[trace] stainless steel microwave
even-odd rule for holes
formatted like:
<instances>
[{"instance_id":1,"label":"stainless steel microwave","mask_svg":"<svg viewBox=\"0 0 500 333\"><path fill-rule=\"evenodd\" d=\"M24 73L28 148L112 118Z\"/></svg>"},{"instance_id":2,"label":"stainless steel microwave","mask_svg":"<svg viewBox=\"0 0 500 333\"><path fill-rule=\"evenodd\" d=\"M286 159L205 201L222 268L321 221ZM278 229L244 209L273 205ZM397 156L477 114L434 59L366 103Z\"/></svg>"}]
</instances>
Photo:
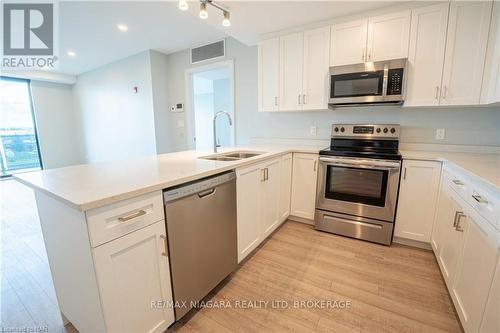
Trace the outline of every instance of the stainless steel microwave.
<instances>
[{"instance_id":1,"label":"stainless steel microwave","mask_svg":"<svg viewBox=\"0 0 500 333\"><path fill-rule=\"evenodd\" d=\"M329 105L333 108L343 106L376 105L402 104L404 100L405 84L405 79L406 59L398 59L394 60L377 62L370 62L352 65L336 66L330 68L330 90Z\"/></svg>"}]
</instances>

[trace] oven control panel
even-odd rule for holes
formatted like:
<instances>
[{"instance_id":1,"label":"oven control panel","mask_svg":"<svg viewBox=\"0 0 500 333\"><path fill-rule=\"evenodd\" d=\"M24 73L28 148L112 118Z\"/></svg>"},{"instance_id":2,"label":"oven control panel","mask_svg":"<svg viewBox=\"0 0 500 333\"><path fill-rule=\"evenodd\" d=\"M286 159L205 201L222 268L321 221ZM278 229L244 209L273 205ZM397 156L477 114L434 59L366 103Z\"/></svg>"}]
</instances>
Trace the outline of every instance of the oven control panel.
<instances>
[{"instance_id":1,"label":"oven control panel","mask_svg":"<svg viewBox=\"0 0 500 333\"><path fill-rule=\"evenodd\" d=\"M400 124L377 124L379 125L370 124L366 125L362 124L332 124L332 137L354 137L377 138L388 138L390 139L399 138L400 134Z\"/></svg>"}]
</instances>

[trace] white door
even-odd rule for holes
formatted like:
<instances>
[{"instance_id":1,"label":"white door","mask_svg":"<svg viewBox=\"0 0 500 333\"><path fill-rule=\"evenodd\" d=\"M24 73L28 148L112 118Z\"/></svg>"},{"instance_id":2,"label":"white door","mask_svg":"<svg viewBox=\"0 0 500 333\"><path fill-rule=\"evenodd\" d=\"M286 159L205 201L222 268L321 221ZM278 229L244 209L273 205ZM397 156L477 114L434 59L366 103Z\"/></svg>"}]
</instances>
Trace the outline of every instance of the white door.
<instances>
[{"instance_id":1,"label":"white door","mask_svg":"<svg viewBox=\"0 0 500 333\"><path fill-rule=\"evenodd\" d=\"M378 61L403 58L407 58L408 53L411 11L407 11L394 13L369 18L368 28L367 49L367 61Z\"/></svg>"},{"instance_id":2,"label":"white door","mask_svg":"<svg viewBox=\"0 0 500 333\"><path fill-rule=\"evenodd\" d=\"M258 246L260 239L261 200L262 184L264 180L264 174L262 164L258 164L237 170L237 227L238 249L238 263L242 260L254 249Z\"/></svg>"},{"instance_id":3,"label":"white door","mask_svg":"<svg viewBox=\"0 0 500 333\"><path fill-rule=\"evenodd\" d=\"M470 212L467 226L458 225L458 229L463 230L464 236L463 255L452 289L452 298L454 298L457 312L464 328L465 332L479 332L479 327L488 296L496 265L498 254L498 247L495 235L497 232L488 222L474 213Z\"/></svg>"},{"instance_id":4,"label":"white door","mask_svg":"<svg viewBox=\"0 0 500 333\"><path fill-rule=\"evenodd\" d=\"M266 163L265 168L265 180L262 184L262 191L260 196L262 209L261 228L262 240L266 237L278 227L279 223L279 207L280 185L280 176L281 170L279 158Z\"/></svg>"},{"instance_id":5,"label":"white door","mask_svg":"<svg viewBox=\"0 0 500 333\"><path fill-rule=\"evenodd\" d=\"M368 32L368 19L363 19L359 20L336 24L332 25L331 29L330 50L330 66L338 66L356 64L364 62L366 58L366 36Z\"/></svg>"},{"instance_id":6,"label":"white door","mask_svg":"<svg viewBox=\"0 0 500 333\"><path fill-rule=\"evenodd\" d=\"M466 2L460 1L452 1L450 7L448 30L442 85L441 104L446 105L474 105L479 103L485 58L492 4L493 3L485 1Z\"/></svg>"},{"instance_id":7,"label":"white door","mask_svg":"<svg viewBox=\"0 0 500 333\"><path fill-rule=\"evenodd\" d=\"M496 270L491 287L486 305L485 310L479 332L500 332L500 316L498 315L500 312L500 256L498 262L497 260Z\"/></svg>"},{"instance_id":8,"label":"white door","mask_svg":"<svg viewBox=\"0 0 500 333\"><path fill-rule=\"evenodd\" d=\"M303 70L303 91L302 102L304 110L328 109L329 64L330 34L330 27L311 30L304 32L304 47Z\"/></svg>"},{"instance_id":9,"label":"white door","mask_svg":"<svg viewBox=\"0 0 500 333\"><path fill-rule=\"evenodd\" d=\"M403 174L400 185L397 214L395 226L395 236L398 237L429 243L433 226L437 201L441 171L441 163L429 161L403 160Z\"/></svg>"},{"instance_id":10,"label":"white door","mask_svg":"<svg viewBox=\"0 0 500 333\"><path fill-rule=\"evenodd\" d=\"M168 257L162 254L167 252L165 222L161 221L97 247L93 251L94 259L106 326L108 332L164 332L174 321L174 315L173 308L159 304L159 308L155 308L153 302L172 301L172 296Z\"/></svg>"},{"instance_id":11,"label":"white door","mask_svg":"<svg viewBox=\"0 0 500 333\"><path fill-rule=\"evenodd\" d=\"M286 220L290 214L291 187L292 177L292 154L290 153L282 157L281 162L280 185L279 207L280 223Z\"/></svg>"},{"instance_id":12,"label":"white door","mask_svg":"<svg viewBox=\"0 0 500 333\"><path fill-rule=\"evenodd\" d=\"M284 111L297 110L302 109L302 94L303 74L303 33L297 33L285 36L280 38L280 96L279 98L280 110Z\"/></svg>"},{"instance_id":13,"label":"white door","mask_svg":"<svg viewBox=\"0 0 500 333\"><path fill-rule=\"evenodd\" d=\"M331 28L330 62L330 66L338 66L352 64L356 64L365 62L366 50L368 19L362 19L360 20L352 21L344 23L334 24Z\"/></svg>"},{"instance_id":14,"label":"white door","mask_svg":"<svg viewBox=\"0 0 500 333\"><path fill-rule=\"evenodd\" d=\"M292 185L291 215L311 220L314 220L316 192L317 173L318 161L318 154L293 153L293 160Z\"/></svg>"},{"instance_id":15,"label":"white door","mask_svg":"<svg viewBox=\"0 0 500 333\"><path fill-rule=\"evenodd\" d=\"M484 104L500 102L500 1L495 1L493 4L493 9L490 28L486 57L483 81L481 92L481 103Z\"/></svg>"},{"instance_id":16,"label":"white door","mask_svg":"<svg viewBox=\"0 0 500 333\"><path fill-rule=\"evenodd\" d=\"M258 84L259 94L259 111L279 111L279 53L280 45L279 38L274 38L260 42L258 48L258 74L259 80Z\"/></svg>"},{"instance_id":17,"label":"white door","mask_svg":"<svg viewBox=\"0 0 500 333\"><path fill-rule=\"evenodd\" d=\"M439 252L438 258L442 271L443 276L448 286L452 285L460 259L463 241L463 233L456 230L455 226L458 220L464 228L467 223L467 217L465 213L465 203L462 203L461 200L452 195L451 194L450 198L453 209L453 218L445 222L442 231L442 236L441 249Z\"/></svg>"},{"instance_id":18,"label":"white door","mask_svg":"<svg viewBox=\"0 0 500 333\"><path fill-rule=\"evenodd\" d=\"M410 42L407 71L408 75L407 80L405 106L426 106L439 105L439 100L444 60L449 7L448 3L434 5L425 7L417 8L412 11Z\"/></svg>"}]
</instances>

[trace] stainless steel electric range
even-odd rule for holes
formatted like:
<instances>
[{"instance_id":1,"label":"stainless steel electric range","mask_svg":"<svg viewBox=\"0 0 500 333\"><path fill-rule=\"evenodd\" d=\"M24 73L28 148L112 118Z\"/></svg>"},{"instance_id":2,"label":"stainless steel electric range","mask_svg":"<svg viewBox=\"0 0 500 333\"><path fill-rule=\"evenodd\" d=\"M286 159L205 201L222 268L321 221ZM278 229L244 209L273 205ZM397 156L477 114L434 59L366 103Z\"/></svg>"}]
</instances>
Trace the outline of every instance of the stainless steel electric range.
<instances>
[{"instance_id":1,"label":"stainless steel electric range","mask_svg":"<svg viewBox=\"0 0 500 333\"><path fill-rule=\"evenodd\" d=\"M399 186L401 163L401 156L398 150L399 142L400 126L393 124L378 125L334 124L332 128L331 144L329 148L320 151L320 157L315 216L315 229L383 244L390 245L392 240L397 199Z\"/></svg>"}]
</instances>

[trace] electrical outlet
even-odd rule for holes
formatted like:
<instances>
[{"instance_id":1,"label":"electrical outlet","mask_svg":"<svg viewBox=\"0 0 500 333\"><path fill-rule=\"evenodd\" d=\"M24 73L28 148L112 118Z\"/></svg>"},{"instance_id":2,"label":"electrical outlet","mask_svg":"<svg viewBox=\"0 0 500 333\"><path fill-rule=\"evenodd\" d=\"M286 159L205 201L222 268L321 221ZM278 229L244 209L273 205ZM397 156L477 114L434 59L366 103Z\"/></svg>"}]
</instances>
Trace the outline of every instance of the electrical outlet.
<instances>
[{"instance_id":1,"label":"electrical outlet","mask_svg":"<svg viewBox=\"0 0 500 333\"><path fill-rule=\"evenodd\" d=\"M313 136L317 136L317 126L310 126L310 135Z\"/></svg>"},{"instance_id":2,"label":"electrical outlet","mask_svg":"<svg viewBox=\"0 0 500 333\"><path fill-rule=\"evenodd\" d=\"M436 132L436 137L435 135L436 140L444 140L445 138L445 129L437 129Z\"/></svg>"}]
</instances>

